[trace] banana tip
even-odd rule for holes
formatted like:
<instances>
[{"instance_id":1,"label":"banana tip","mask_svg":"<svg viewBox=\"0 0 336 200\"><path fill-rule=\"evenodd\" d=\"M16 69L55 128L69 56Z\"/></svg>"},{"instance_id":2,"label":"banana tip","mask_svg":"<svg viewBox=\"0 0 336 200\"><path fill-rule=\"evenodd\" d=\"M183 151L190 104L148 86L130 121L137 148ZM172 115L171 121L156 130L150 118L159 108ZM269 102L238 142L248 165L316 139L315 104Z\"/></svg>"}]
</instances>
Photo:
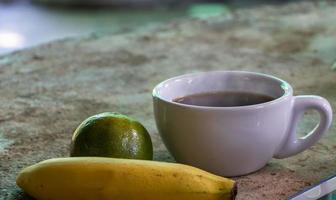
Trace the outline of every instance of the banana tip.
<instances>
[{"instance_id":1,"label":"banana tip","mask_svg":"<svg viewBox=\"0 0 336 200\"><path fill-rule=\"evenodd\" d=\"M236 196L238 192L237 182L236 184L235 182L231 192L231 198L232 200L236 199Z\"/></svg>"}]
</instances>

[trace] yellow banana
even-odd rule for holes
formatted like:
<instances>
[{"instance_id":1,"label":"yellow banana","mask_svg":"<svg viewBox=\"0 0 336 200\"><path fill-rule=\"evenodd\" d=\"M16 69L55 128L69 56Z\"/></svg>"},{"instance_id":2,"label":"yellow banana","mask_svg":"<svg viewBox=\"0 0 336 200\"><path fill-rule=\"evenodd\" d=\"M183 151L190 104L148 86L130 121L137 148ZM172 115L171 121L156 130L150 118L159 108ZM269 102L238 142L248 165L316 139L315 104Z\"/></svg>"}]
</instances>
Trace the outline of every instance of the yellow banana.
<instances>
[{"instance_id":1,"label":"yellow banana","mask_svg":"<svg viewBox=\"0 0 336 200\"><path fill-rule=\"evenodd\" d=\"M18 186L33 197L39 200L219 200L234 199L237 191L235 181L214 175L194 167L179 164L151 161L123 159L88 157L72 157L70 158L60 158L47 160L28 167L22 170L19 174L16 181Z\"/></svg>"}]
</instances>

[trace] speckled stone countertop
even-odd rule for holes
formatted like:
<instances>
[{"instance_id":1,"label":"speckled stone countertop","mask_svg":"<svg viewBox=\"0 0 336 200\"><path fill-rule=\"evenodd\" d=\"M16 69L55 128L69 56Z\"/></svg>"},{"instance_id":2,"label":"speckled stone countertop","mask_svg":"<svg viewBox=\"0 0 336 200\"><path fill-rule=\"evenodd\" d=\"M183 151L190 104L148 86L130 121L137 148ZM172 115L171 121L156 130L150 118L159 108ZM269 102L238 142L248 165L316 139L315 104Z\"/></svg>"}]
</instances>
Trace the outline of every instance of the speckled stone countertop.
<instances>
[{"instance_id":1,"label":"speckled stone countertop","mask_svg":"<svg viewBox=\"0 0 336 200\"><path fill-rule=\"evenodd\" d=\"M85 37L68 39L51 43L0 57L0 199L30 199L15 186L15 178L18 171L26 166L48 158L68 156L70 139L73 131L78 124L88 116L105 111L114 111L129 115L141 121L148 129L154 142L155 160L173 161L160 139L154 123L151 98L151 90L159 82L167 78L189 72L213 70L248 70L271 74L286 80L292 84L296 94L310 94L321 95L328 99L334 108L336 104L336 71L331 69L336 60L336 4L325 1L321 3L302 1L281 6L262 6L234 11L228 16L204 20L186 19L157 27L111 35L103 34L95 34ZM280 160L273 159L268 165L258 172L237 178L239 189L238 199L244 200L253 199L282 199L336 172L336 122L327 136L307 151L291 158ZM313 112L308 113L299 125L299 130L303 133L312 129L319 118Z\"/></svg>"}]
</instances>

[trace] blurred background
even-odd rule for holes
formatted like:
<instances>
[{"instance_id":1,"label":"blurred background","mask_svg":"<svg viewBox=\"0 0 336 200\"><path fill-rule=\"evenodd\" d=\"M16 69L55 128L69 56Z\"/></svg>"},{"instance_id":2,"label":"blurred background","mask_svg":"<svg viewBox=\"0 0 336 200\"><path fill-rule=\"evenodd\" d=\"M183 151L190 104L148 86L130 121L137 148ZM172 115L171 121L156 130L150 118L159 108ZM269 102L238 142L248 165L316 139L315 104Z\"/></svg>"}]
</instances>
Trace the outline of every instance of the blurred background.
<instances>
[{"instance_id":1,"label":"blurred background","mask_svg":"<svg viewBox=\"0 0 336 200\"><path fill-rule=\"evenodd\" d=\"M207 17L217 15L225 15L229 16L231 10L267 3L283 3L289 1L279 0L266 1L258 0L213 0L209 1L203 0L33 0L0 0L0 55L54 40L67 37L85 35L94 32L116 32L150 26L178 19L189 17Z\"/></svg>"}]
</instances>

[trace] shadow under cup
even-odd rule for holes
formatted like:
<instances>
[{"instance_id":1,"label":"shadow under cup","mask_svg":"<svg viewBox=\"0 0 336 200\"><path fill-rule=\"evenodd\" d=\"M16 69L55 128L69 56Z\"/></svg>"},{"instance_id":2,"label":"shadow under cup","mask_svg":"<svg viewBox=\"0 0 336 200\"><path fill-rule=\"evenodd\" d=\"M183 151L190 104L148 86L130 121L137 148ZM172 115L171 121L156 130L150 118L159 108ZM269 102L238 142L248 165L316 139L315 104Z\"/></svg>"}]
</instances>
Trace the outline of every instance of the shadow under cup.
<instances>
[{"instance_id":1,"label":"shadow under cup","mask_svg":"<svg viewBox=\"0 0 336 200\"><path fill-rule=\"evenodd\" d=\"M284 81L272 76L257 73L236 71L215 71L178 76L164 81L156 86L153 91L153 102L156 125L166 147L178 162L191 165L222 176L236 176L251 173L265 166L272 157L277 157L281 158L293 155L302 151L319 139L320 134L303 145L291 147L288 141L290 132L295 132L292 121L296 119L293 110L294 101L297 97L292 97L292 87ZM214 93L216 92L248 92L266 95L274 98L274 100L259 104L231 107L215 107L191 105L174 102L174 99L190 95L204 93ZM328 106L326 111L322 110L320 114L327 119L326 121L331 122L331 117L323 114L330 111ZM322 123L319 131L323 133L330 124ZM314 96L307 100L322 101ZM305 107L298 109L298 116ZM320 106L312 106L320 112Z\"/></svg>"}]
</instances>

